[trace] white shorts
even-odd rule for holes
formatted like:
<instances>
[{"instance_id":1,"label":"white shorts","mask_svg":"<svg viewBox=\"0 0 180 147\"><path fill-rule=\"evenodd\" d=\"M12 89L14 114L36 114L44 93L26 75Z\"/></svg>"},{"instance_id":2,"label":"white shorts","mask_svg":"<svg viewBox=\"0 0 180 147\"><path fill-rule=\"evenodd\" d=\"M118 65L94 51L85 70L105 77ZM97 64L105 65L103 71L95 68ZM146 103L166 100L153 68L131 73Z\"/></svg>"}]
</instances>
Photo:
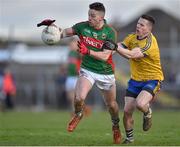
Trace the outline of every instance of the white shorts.
<instances>
[{"instance_id":1,"label":"white shorts","mask_svg":"<svg viewBox=\"0 0 180 147\"><path fill-rule=\"evenodd\" d=\"M113 85L115 85L115 79L114 74L110 75L99 74L89 71L85 69L81 68L80 71L80 75L78 76L82 76L84 77L90 81L93 86L94 84L95 83L98 88L105 90L110 90Z\"/></svg>"},{"instance_id":2,"label":"white shorts","mask_svg":"<svg viewBox=\"0 0 180 147\"><path fill-rule=\"evenodd\" d=\"M65 84L65 87L66 91L70 91L75 89L76 84L78 77L76 76L71 76L67 77Z\"/></svg>"}]
</instances>

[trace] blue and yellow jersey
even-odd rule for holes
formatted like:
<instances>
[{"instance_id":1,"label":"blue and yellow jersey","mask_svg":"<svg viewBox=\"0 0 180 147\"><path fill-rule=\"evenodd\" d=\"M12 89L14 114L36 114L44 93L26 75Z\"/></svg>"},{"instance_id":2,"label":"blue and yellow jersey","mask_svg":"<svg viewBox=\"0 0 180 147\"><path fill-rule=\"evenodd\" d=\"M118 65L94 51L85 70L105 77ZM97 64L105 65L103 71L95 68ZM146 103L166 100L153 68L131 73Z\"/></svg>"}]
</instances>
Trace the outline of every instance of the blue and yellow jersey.
<instances>
[{"instance_id":1,"label":"blue and yellow jersey","mask_svg":"<svg viewBox=\"0 0 180 147\"><path fill-rule=\"evenodd\" d=\"M131 78L137 81L157 80L158 80L162 81L164 78L160 61L160 53L157 41L156 40L156 39L152 33L147 36L147 37L140 40L134 32L126 37L122 43L122 45L130 50L131 50L136 47L140 47L144 55L144 57L143 58L135 59L129 59L130 62Z\"/></svg>"}]
</instances>

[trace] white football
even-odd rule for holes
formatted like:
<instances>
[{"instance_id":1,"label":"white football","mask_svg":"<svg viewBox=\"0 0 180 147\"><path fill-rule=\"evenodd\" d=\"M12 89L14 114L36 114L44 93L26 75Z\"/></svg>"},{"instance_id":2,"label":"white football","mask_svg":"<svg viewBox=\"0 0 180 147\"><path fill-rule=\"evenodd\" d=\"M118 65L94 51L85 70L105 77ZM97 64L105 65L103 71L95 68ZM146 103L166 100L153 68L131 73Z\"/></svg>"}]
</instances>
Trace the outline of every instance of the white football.
<instances>
[{"instance_id":1,"label":"white football","mask_svg":"<svg viewBox=\"0 0 180 147\"><path fill-rule=\"evenodd\" d=\"M49 25L51 26L47 26L47 27L43 29L41 36L42 39L44 43L48 45L52 45L56 44L60 41L60 37L62 32L61 29L58 29L60 28L54 25Z\"/></svg>"}]
</instances>

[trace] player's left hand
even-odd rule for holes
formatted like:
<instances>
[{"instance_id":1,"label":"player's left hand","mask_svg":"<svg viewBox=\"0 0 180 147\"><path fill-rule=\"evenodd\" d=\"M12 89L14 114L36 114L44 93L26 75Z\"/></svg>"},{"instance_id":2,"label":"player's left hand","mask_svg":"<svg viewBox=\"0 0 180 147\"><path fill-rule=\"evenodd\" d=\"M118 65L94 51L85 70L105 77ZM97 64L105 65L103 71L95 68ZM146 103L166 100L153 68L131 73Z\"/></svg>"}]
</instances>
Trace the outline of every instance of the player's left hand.
<instances>
[{"instance_id":1,"label":"player's left hand","mask_svg":"<svg viewBox=\"0 0 180 147\"><path fill-rule=\"evenodd\" d=\"M78 49L79 47L78 52L84 55L89 55L90 54L90 50L85 46L83 42L78 41Z\"/></svg>"},{"instance_id":2,"label":"player's left hand","mask_svg":"<svg viewBox=\"0 0 180 147\"><path fill-rule=\"evenodd\" d=\"M37 24L37 28L38 27L45 25L43 26L49 26L55 22L57 20L46 19L41 22Z\"/></svg>"},{"instance_id":3,"label":"player's left hand","mask_svg":"<svg viewBox=\"0 0 180 147\"><path fill-rule=\"evenodd\" d=\"M106 40L103 44L102 48L100 49L104 50L102 49L111 50L115 50L113 51L117 50L118 46L116 43L111 40Z\"/></svg>"}]
</instances>

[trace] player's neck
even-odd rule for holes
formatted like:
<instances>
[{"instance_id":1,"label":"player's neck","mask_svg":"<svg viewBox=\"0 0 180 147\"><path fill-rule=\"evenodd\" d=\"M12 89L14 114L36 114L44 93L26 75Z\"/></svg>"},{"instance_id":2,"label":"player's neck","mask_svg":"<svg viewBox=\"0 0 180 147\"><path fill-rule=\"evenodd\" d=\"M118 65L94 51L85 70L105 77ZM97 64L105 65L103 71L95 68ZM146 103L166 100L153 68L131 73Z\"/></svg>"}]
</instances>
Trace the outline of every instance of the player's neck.
<instances>
[{"instance_id":1,"label":"player's neck","mask_svg":"<svg viewBox=\"0 0 180 147\"><path fill-rule=\"evenodd\" d=\"M145 38L151 34L152 33L146 33L146 34L139 36L137 36L139 40L145 39Z\"/></svg>"}]
</instances>

